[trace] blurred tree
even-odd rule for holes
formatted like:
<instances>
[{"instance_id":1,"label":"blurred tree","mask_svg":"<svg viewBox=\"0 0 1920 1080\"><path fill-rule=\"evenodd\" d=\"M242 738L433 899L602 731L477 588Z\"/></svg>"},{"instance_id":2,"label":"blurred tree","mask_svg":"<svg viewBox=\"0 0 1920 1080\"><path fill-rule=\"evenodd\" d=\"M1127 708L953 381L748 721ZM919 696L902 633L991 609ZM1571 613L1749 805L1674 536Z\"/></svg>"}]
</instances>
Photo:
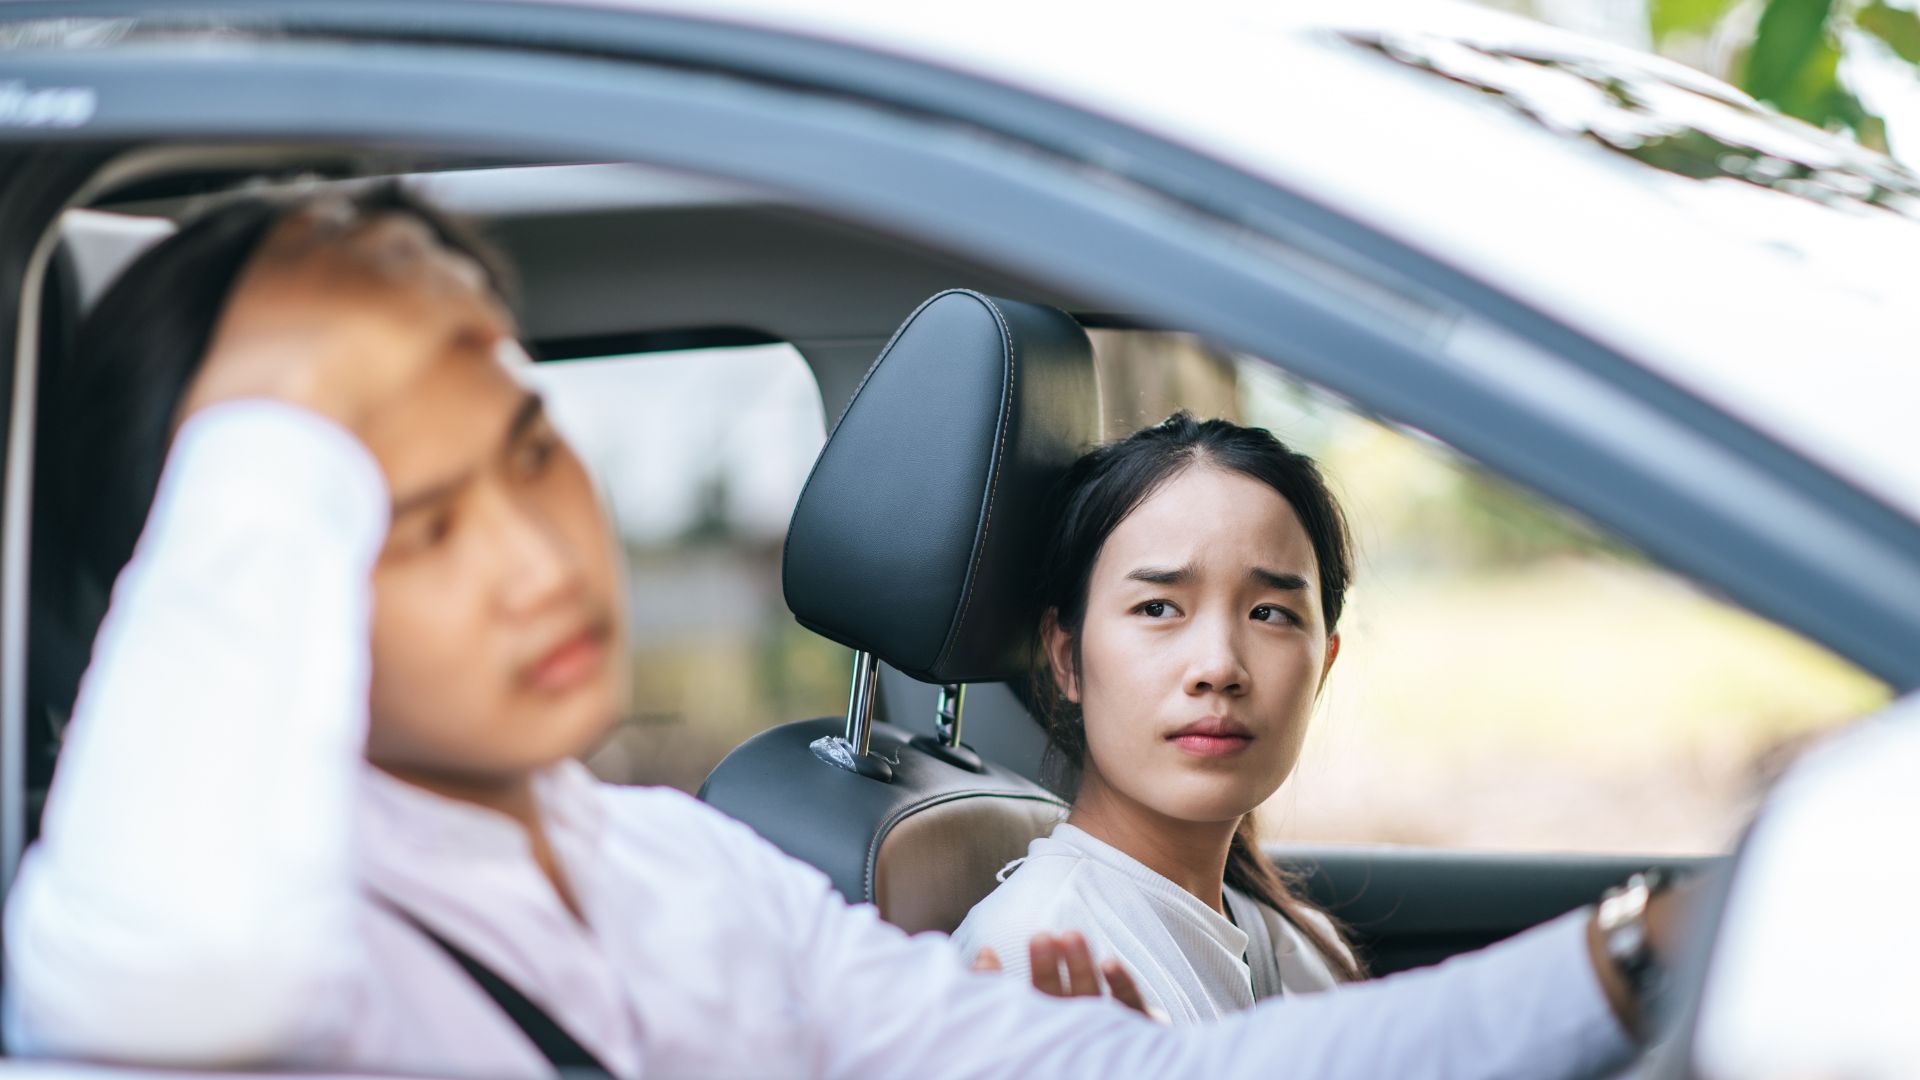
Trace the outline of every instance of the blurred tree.
<instances>
[{"instance_id":1,"label":"blurred tree","mask_svg":"<svg viewBox=\"0 0 1920 1080\"><path fill-rule=\"evenodd\" d=\"M1629 546L1568 511L1497 476L1462 464L1452 512L1455 532L1465 548L1482 566L1509 566L1559 556L1603 556L1615 562L1641 562L1641 556Z\"/></svg>"},{"instance_id":2,"label":"blurred tree","mask_svg":"<svg viewBox=\"0 0 1920 1080\"><path fill-rule=\"evenodd\" d=\"M731 512L730 477L724 469L716 467L701 479L696 494L696 506L691 519L676 538L681 546L694 547L721 542L733 537L738 531Z\"/></svg>"},{"instance_id":3,"label":"blurred tree","mask_svg":"<svg viewBox=\"0 0 1920 1080\"><path fill-rule=\"evenodd\" d=\"M1239 421L1236 368L1232 359L1189 334L1095 329L1088 333L1093 346L1106 438L1120 438L1145 425L1156 423L1180 409L1202 418L1219 417Z\"/></svg>"},{"instance_id":4,"label":"blurred tree","mask_svg":"<svg viewBox=\"0 0 1920 1080\"><path fill-rule=\"evenodd\" d=\"M1649 27L1655 48L1707 68L1710 74L1726 79L1785 113L1827 129L1850 132L1862 144L1885 153L1889 149L1885 121L1869 109L1843 78L1842 59L1849 51L1876 42L1907 63L1920 66L1920 16L1910 7L1879 0L1648 0ZM1716 41L1719 47L1704 49L1694 47L1703 40Z\"/></svg>"}]
</instances>

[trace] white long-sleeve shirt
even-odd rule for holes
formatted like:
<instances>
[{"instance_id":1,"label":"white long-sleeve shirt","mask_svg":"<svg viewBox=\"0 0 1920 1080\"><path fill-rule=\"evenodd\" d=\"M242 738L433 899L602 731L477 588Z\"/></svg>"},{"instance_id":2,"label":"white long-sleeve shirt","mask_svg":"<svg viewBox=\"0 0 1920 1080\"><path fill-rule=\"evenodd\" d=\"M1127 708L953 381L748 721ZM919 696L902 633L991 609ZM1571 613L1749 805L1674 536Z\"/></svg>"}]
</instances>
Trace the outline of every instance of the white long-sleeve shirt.
<instances>
[{"instance_id":1,"label":"white long-sleeve shirt","mask_svg":"<svg viewBox=\"0 0 1920 1080\"><path fill-rule=\"evenodd\" d=\"M622 1076L886 1076L1129 1075L1232 1077L1584 1077L1606 1073L1630 1052L1600 999L1581 940L1570 933L1529 936L1442 967L1254 1008L1212 1025L1178 1030L1146 1022L1105 1001L1049 999L1002 979L972 975L944 937L909 937L835 895L826 878L710 808L671 791L604 786L569 764L540 778L541 812L586 921L573 919L535 866L523 835L507 819L406 786L365 765L371 568L384 538L386 490L376 463L346 431L285 405L240 402L202 412L181 428L136 555L119 580L73 718L42 832L7 903L6 1023L13 1052L185 1066L265 1065L499 1077L541 1077L551 1071L524 1038L442 952L368 896L374 888L406 906L519 987Z\"/></svg>"},{"instance_id":2,"label":"white long-sleeve shirt","mask_svg":"<svg viewBox=\"0 0 1920 1080\"><path fill-rule=\"evenodd\" d=\"M1310 940L1273 909L1230 887L1223 889L1228 915L1214 910L1180 886L1119 849L1064 821L1050 835L1033 840L1026 855L1001 871L1002 884L972 909L952 937L966 957L990 947L1001 960L1005 976L1024 983L1031 980L1026 944L1036 934L1074 930L1085 936L1097 962L1116 958L1127 966L1148 1005L1174 1025L1213 1021L1269 998L1334 989L1338 980ZM1544 1001L1546 1008L1591 1009L1591 1003L1569 993ZM1536 933L1566 933L1553 927Z\"/></svg>"}]
</instances>

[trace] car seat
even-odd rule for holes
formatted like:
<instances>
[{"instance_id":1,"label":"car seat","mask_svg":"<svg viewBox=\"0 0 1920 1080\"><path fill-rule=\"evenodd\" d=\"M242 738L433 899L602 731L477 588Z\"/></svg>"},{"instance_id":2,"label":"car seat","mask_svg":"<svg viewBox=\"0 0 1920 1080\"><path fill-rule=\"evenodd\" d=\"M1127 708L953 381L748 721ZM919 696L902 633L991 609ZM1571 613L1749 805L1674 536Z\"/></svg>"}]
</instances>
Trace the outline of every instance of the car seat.
<instances>
[{"instance_id":1,"label":"car seat","mask_svg":"<svg viewBox=\"0 0 1920 1080\"><path fill-rule=\"evenodd\" d=\"M857 651L848 715L791 723L762 733L738 747L709 775L700 797L753 827L783 850L824 870L849 901L876 903L883 917L910 931L950 931L995 885L995 873L1062 818L1066 807L1053 792L971 751L959 738L964 685L1005 682L1020 686L1029 676L1037 614L1033 602L1049 497L1067 467L1099 438L1100 418L1091 346L1080 326L1065 311L953 289L930 298L909 316L866 375L815 463L792 517L782 572L786 600L800 624ZM882 661L913 678L942 686L935 734L914 736L895 724L872 722L878 666Z\"/></svg>"}]
</instances>

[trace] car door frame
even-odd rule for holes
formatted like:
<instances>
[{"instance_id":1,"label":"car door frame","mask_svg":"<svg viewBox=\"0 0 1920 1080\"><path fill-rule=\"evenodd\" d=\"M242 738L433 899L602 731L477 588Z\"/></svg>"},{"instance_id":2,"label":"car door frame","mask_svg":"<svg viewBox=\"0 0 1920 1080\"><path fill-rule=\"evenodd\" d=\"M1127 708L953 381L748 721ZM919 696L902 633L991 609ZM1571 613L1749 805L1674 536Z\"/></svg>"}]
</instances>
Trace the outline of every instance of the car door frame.
<instances>
[{"instance_id":1,"label":"car door frame","mask_svg":"<svg viewBox=\"0 0 1920 1080\"><path fill-rule=\"evenodd\" d=\"M98 48L13 49L10 76L29 86L84 88L97 104L84 123L65 129L0 128L0 150L65 147L77 153L156 142L413 145L559 159L638 160L760 186L835 216L1005 268L1065 293L1095 295L1256 355L1284 358L1287 369L1393 419L1430 432L1497 471L1592 518L1669 566L1840 653L1904 691L1920 684L1919 526L1778 442L1548 316L1313 200L1113 122L983 81L844 46L744 27L642 13L508 3L476 5L414 0L378 5L350 2L258 4L285 34L210 48L186 35ZM1508 338L1522 377L1462 363L1326 285L1327 272L1356 276L1443 317L1471 316ZM9 612L25 609L24 465L10 452L3 595ZM21 685L9 678L0 723L0 795L11 823L20 808ZM155 11L159 4L63 0L60 18ZM18 370L9 390L15 452L32 431ZM0 19L53 15L53 6L30 1L0 7ZM23 656L23 621L8 619L0 649ZM4 834L7 881L20 849L17 822ZM239 13L240 5L202 0L190 10Z\"/></svg>"}]
</instances>

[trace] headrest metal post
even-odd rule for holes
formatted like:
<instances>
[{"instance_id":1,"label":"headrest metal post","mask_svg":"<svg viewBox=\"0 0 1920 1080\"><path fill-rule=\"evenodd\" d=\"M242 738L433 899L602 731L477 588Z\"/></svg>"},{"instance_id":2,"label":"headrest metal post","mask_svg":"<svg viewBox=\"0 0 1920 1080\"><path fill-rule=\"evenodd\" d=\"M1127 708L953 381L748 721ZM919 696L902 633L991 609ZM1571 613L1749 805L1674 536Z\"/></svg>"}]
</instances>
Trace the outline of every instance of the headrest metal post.
<instances>
[{"instance_id":1,"label":"headrest metal post","mask_svg":"<svg viewBox=\"0 0 1920 1080\"><path fill-rule=\"evenodd\" d=\"M951 765L976 773L986 772L984 763L976 752L961 743L961 724L966 686L956 682L941 685L938 695L934 734L930 736L925 734L917 735L911 740L913 746Z\"/></svg>"},{"instance_id":2,"label":"headrest metal post","mask_svg":"<svg viewBox=\"0 0 1920 1080\"><path fill-rule=\"evenodd\" d=\"M858 650L854 657L853 677L846 720L845 737L856 756L864 757L870 754L874 703L878 686L878 665L872 653Z\"/></svg>"},{"instance_id":3,"label":"headrest metal post","mask_svg":"<svg viewBox=\"0 0 1920 1080\"><path fill-rule=\"evenodd\" d=\"M941 686L938 698L936 722L937 735L941 744L949 748L959 747L961 743L961 723L966 686L962 683L948 683Z\"/></svg>"},{"instance_id":4,"label":"headrest metal post","mask_svg":"<svg viewBox=\"0 0 1920 1080\"><path fill-rule=\"evenodd\" d=\"M892 763L871 752L874 704L877 697L879 669L877 660L870 652L858 650L855 654L852 683L843 736L822 736L808 745L816 758L835 767L883 782L891 782L893 774Z\"/></svg>"}]
</instances>

